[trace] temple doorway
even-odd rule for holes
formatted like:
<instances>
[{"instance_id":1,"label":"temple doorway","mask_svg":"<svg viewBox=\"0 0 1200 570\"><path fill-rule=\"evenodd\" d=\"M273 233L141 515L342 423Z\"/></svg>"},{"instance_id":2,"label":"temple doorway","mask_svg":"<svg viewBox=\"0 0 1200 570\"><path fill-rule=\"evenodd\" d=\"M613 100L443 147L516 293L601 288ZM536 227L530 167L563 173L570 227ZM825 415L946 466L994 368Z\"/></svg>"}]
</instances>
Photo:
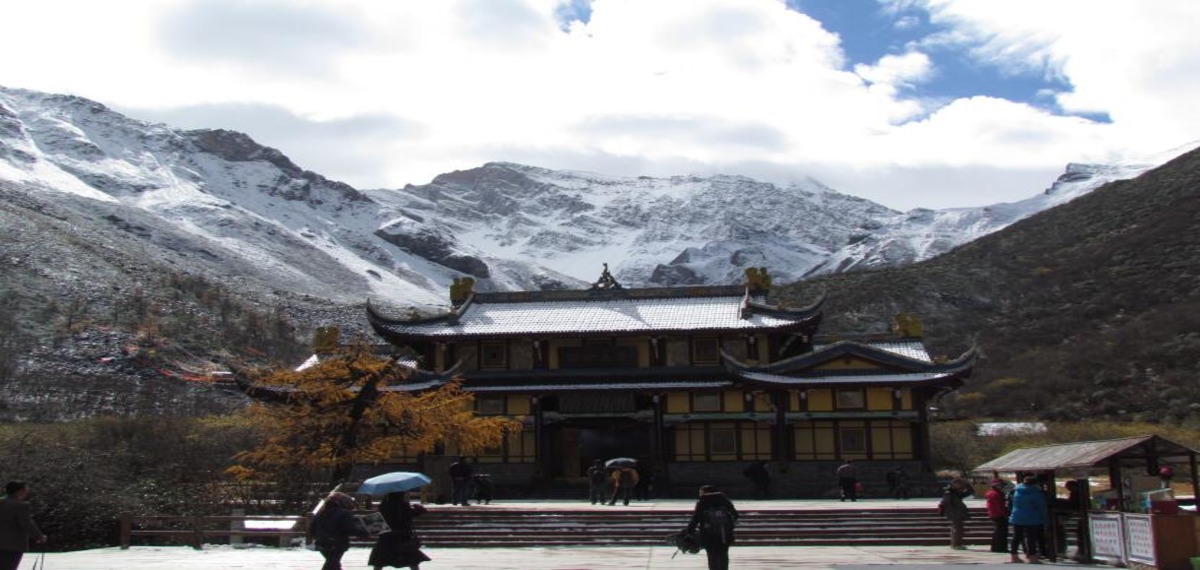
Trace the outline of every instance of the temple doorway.
<instances>
[{"instance_id":1,"label":"temple doorway","mask_svg":"<svg viewBox=\"0 0 1200 570\"><path fill-rule=\"evenodd\" d=\"M573 422L560 428L557 448L561 451L558 476L565 478L575 478L584 477L587 469L595 459L603 461L618 457L630 457L644 461L652 460L652 448L651 425L647 423L636 423L625 420L593 420L586 422Z\"/></svg>"}]
</instances>

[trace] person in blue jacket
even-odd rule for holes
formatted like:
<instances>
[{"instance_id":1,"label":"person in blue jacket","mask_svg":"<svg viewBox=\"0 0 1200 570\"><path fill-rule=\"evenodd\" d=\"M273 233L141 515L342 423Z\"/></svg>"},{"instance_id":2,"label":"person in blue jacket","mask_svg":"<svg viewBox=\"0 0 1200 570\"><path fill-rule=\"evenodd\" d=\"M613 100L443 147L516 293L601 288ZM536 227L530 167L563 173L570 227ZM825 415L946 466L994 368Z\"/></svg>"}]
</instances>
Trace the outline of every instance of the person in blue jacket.
<instances>
[{"instance_id":1,"label":"person in blue jacket","mask_svg":"<svg viewBox=\"0 0 1200 570\"><path fill-rule=\"evenodd\" d=\"M1023 562L1018 554L1018 548L1023 547L1028 563L1041 564L1040 553L1044 552L1044 530L1048 520L1048 503L1046 493L1038 483L1036 476L1025 475L1023 482L1012 491L1009 522L1013 529L1013 536L1010 550L1011 562L1018 563Z\"/></svg>"}]
</instances>

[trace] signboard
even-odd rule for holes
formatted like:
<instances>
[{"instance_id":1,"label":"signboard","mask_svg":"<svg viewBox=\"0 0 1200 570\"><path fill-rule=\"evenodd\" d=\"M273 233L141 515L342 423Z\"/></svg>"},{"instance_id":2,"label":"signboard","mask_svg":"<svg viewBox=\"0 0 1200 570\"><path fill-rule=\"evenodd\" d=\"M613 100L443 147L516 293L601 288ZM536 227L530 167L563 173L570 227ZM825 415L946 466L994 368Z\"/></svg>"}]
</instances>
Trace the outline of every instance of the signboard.
<instances>
[{"instance_id":1,"label":"signboard","mask_svg":"<svg viewBox=\"0 0 1200 570\"><path fill-rule=\"evenodd\" d=\"M1124 531L1121 513L1088 513L1088 519L1093 551L1093 557L1110 563L1123 564L1125 560L1125 552Z\"/></svg>"},{"instance_id":2,"label":"signboard","mask_svg":"<svg viewBox=\"0 0 1200 570\"><path fill-rule=\"evenodd\" d=\"M1128 560L1153 566L1157 566L1155 552L1153 527L1150 515L1132 514L1126 514L1126 534L1127 556Z\"/></svg>"}]
</instances>

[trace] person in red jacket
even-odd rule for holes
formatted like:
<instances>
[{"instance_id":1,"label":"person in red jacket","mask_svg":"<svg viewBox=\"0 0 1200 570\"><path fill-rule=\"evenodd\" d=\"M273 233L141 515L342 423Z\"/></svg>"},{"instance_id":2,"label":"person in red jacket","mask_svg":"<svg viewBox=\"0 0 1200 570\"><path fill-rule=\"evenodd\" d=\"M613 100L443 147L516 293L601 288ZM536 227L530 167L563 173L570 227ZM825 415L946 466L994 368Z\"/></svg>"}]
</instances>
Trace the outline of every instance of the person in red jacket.
<instances>
[{"instance_id":1,"label":"person in red jacket","mask_svg":"<svg viewBox=\"0 0 1200 570\"><path fill-rule=\"evenodd\" d=\"M993 524L993 531L990 548L991 552L1004 553L1008 552L1008 520L1009 516L1005 491L1005 482L1000 479L993 479L989 489L985 495L987 516Z\"/></svg>"}]
</instances>

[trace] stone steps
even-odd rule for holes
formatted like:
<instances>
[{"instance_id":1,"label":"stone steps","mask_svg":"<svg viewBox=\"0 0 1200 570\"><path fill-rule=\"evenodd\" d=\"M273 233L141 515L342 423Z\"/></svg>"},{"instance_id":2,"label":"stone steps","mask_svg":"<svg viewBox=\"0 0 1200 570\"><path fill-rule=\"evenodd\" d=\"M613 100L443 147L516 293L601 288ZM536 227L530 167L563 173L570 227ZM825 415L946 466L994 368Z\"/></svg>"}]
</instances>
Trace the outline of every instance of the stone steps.
<instances>
[{"instance_id":1,"label":"stone steps","mask_svg":"<svg viewBox=\"0 0 1200 570\"><path fill-rule=\"evenodd\" d=\"M485 507L468 509L454 508L432 509L417 521L418 531L425 545L435 547L623 546L664 544L667 536L684 528L692 512L684 510L651 510L614 508L610 510L551 510L495 509ZM742 509L737 528L738 544L748 546L864 545L942 545L948 542L948 523L930 509L864 509L843 508L834 510L768 510ZM974 509L967 525L966 542L970 544L988 544L992 526L981 509Z\"/></svg>"}]
</instances>

